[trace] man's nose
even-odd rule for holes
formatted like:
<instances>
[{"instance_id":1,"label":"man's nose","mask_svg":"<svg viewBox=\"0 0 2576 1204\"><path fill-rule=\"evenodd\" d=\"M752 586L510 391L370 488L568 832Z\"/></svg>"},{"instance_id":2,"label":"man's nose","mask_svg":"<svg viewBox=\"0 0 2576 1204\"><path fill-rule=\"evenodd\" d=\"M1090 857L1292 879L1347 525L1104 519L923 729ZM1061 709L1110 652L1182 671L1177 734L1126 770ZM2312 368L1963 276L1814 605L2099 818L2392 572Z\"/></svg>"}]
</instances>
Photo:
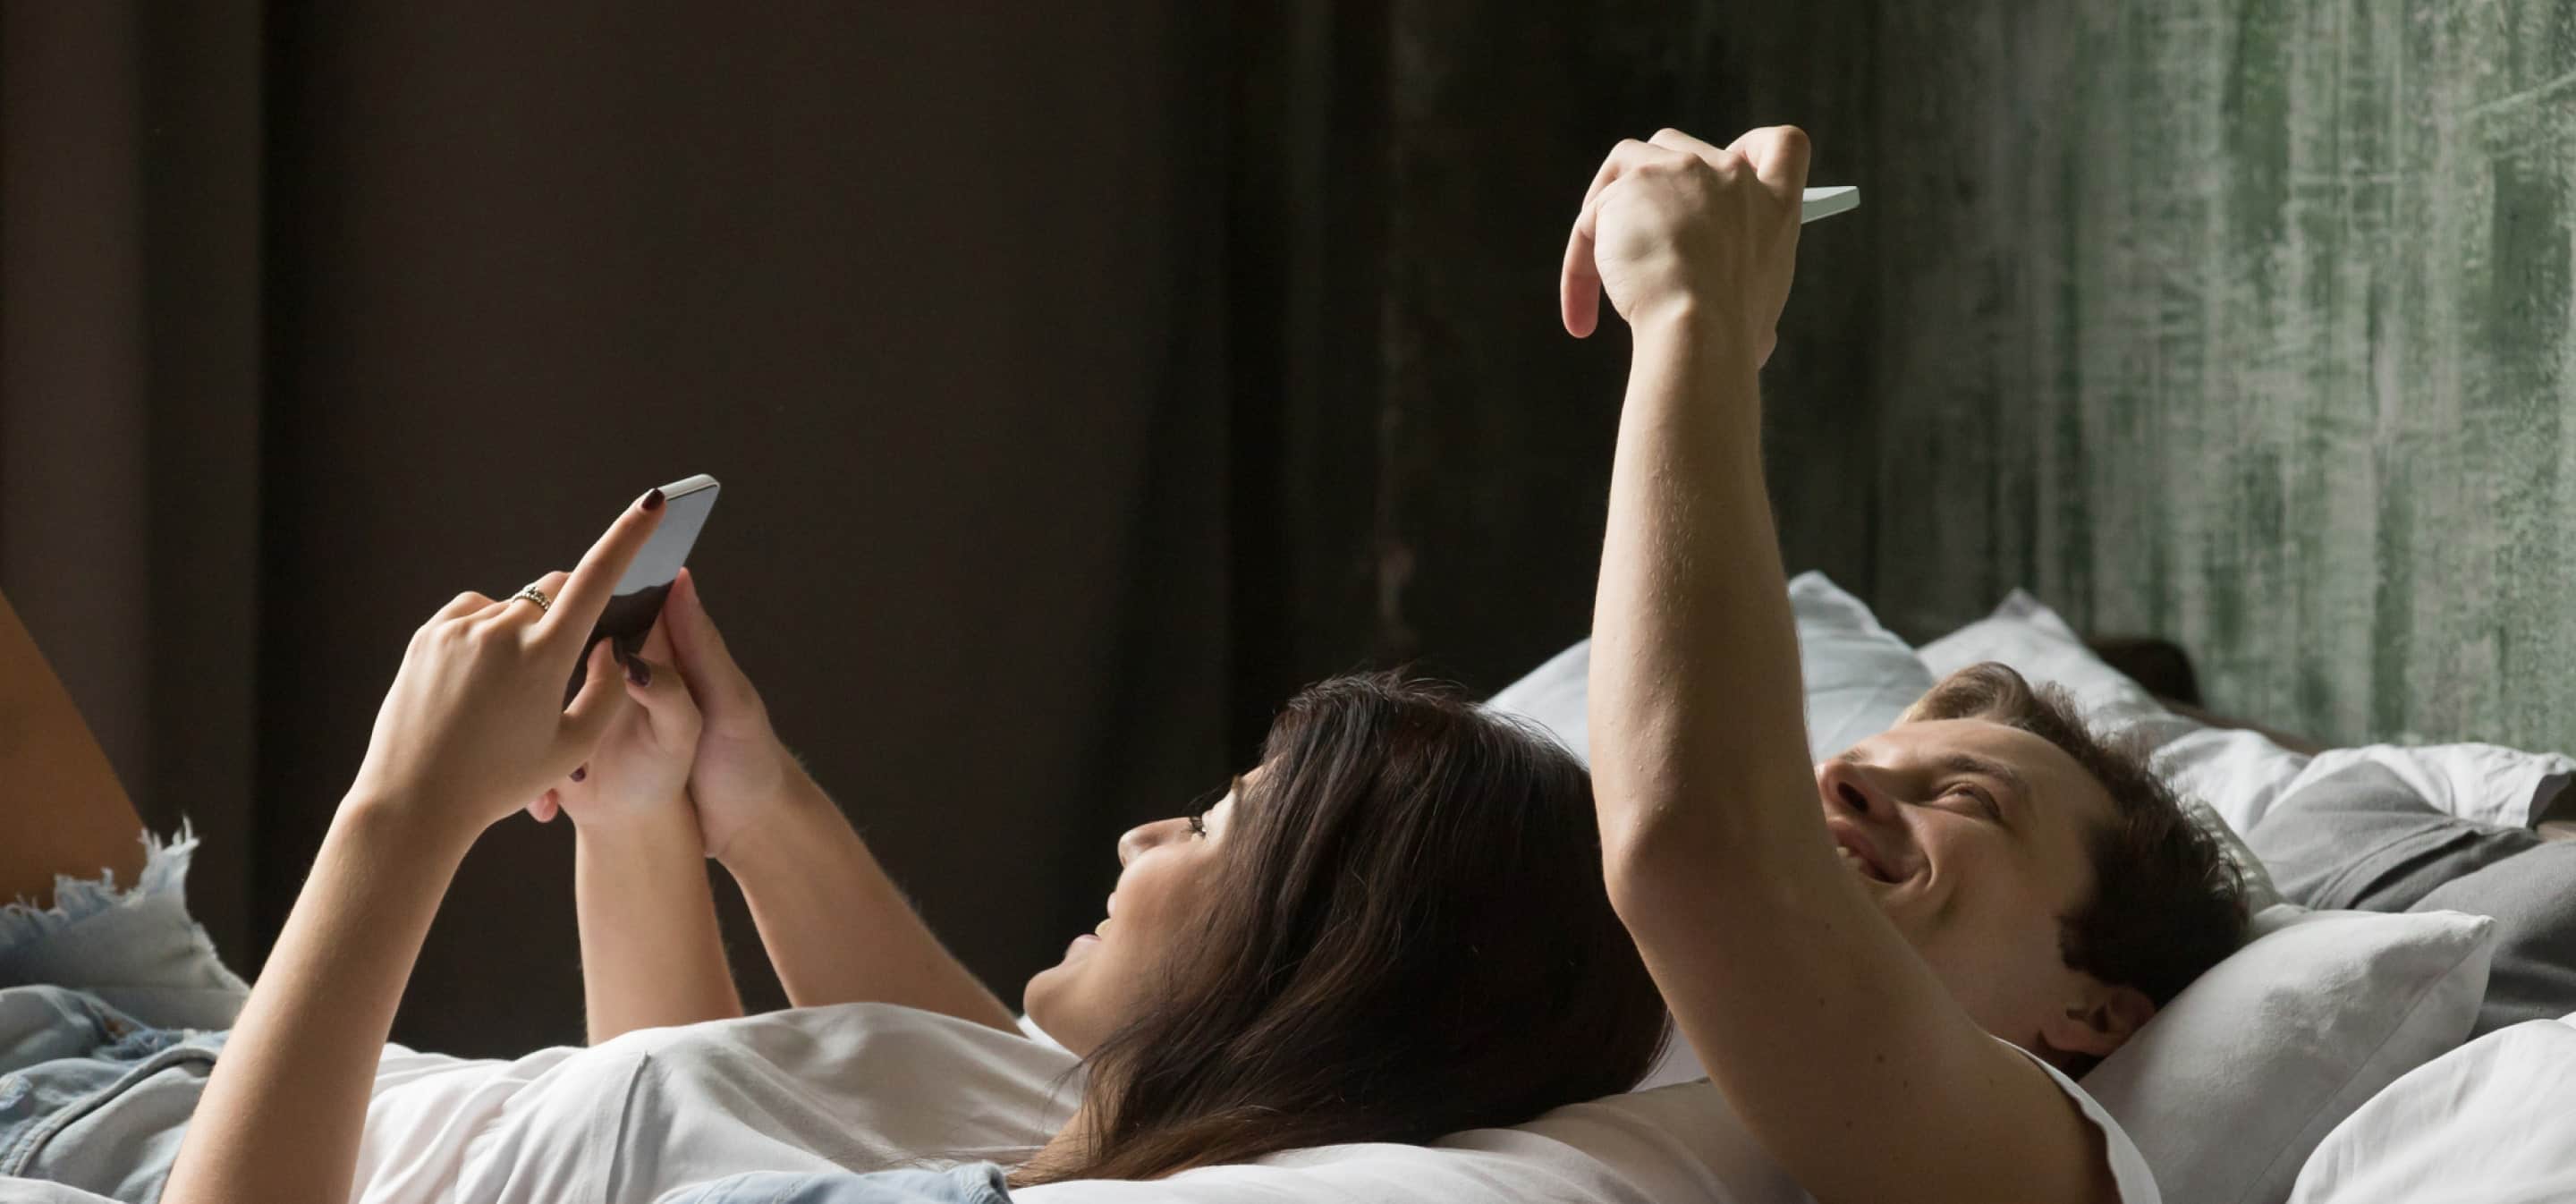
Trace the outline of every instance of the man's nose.
<instances>
[{"instance_id":1,"label":"man's nose","mask_svg":"<svg viewBox=\"0 0 2576 1204\"><path fill-rule=\"evenodd\" d=\"M1820 794L1827 800L1846 809L1856 817L1881 820L1893 819L1896 813L1895 798L1868 768L1854 762L1837 759L1822 763L1817 772Z\"/></svg>"}]
</instances>

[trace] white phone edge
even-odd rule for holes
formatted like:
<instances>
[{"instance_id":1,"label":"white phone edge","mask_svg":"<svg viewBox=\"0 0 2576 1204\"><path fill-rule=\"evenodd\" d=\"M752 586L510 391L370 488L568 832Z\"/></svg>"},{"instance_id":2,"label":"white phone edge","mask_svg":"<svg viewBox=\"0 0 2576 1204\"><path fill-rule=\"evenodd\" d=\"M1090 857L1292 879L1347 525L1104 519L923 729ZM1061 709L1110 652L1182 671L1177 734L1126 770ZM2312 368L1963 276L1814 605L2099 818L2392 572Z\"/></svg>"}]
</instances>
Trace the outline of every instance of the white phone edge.
<instances>
[{"instance_id":1,"label":"white phone edge","mask_svg":"<svg viewBox=\"0 0 2576 1204\"><path fill-rule=\"evenodd\" d=\"M661 491L666 500L707 489L715 489L720 487L716 479L709 475L701 473L692 475L662 486Z\"/></svg>"},{"instance_id":2,"label":"white phone edge","mask_svg":"<svg viewBox=\"0 0 2576 1204\"><path fill-rule=\"evenodd\" d=\"M1805 189L1802 198L1801 225L1856 208L1860 204L1857 186L1831 186Z\"/></svg>"}]
</instances>

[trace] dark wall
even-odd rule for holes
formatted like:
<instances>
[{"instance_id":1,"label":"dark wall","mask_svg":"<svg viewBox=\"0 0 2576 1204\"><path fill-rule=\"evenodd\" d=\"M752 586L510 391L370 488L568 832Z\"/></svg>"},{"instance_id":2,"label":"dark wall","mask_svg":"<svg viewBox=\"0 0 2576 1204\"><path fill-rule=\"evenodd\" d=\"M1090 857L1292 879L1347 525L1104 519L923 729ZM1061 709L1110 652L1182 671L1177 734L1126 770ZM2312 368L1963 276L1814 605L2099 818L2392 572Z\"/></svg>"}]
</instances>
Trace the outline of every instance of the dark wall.
<instances>
[{"instance_id":1,"label":"dark wall","mask_svg":"<svg viewBox=\"0 0 2576 1204\"><path fill-rule=\"evenodd\" d=\"M292 902L412 627L459 588L500 593L573 558L636 491L699 470L728 486L695 560L713 609L795 745L957 950L1008 997L1090 920L1115 871L1111 840L1248 763L1274 708L1301 684L1342 669L1407 661L1490 690L1586 630L1626 336L1571 341L1556 325L1554 278L1581 187L1614 141L1672 124L1713 134L1794 116L1818 133L1820 178L1854 179L1870 106L1862 70L1810 74L1776 65L1861 16L1857 6L1750 17L1683 2L1537 9L1273 0L1239 5L1141 4L1079 14L1029 6L272 6L262 9L7 5L6 394L0 397L0 578L92 719L153 826L194 819L206 837L190 886L222 947L253 971ZM430 940L395 1035L423 1047L492 1055L580 1036L569 829L512 820L477 847ZM1833 404L1774 407L1775 436L1816 441L1870 417L1866 362L1835 350L1867 294L1801 287L1773 379ZM1792 562L1865 572L1866 543L1835 541L1872 488L1853 451L1783 481ZM737 970L753 1007L782 1003L741 908L716 874ZM1853 275L1871 228L1849 221L1808 245L1811 276Z\"/></svg>"},{"instance_id":2,"label":"dark wall","mask_svg":"<svg viewBox=\"0 0 2576 1204\"><path fill-rule=\"evenodd\" d=\"M573 558L643 488L702 470L726 485L694 559L710 606L782 729L958 951L1016 999L1017 978L1053 960L1115 878L1114 833L1172 808L1231 769L1223 736L1228 635L1219 179L1211 142L1224 111L1193 5L1124 5L1115 17L1042 7L812 6L743 13L713 6L291 6L270 30L270 405L265 432L260 894L263 939L283 919L413 626L461 587L499 595ZM579 1038L577 947L570 906L571 830L514 818L477 846L432 934L395 1035L425 1048L495 1053ZM784 1003L728 891L734 959L753 1007Z\"/></svg>"},{"instance_id":3,"label":"dark wall","mask_svg":"<svg viewBox=\"0 0 2576 1204\"><path fill-rule=\"evenodd\" d=\"M1852 0L1761 8L1701 2L1515 6L1506 20L1494 6L1459 0L1407 0L1394 6L1386 114L1390 140L1378 431L1387 482L1377 597L1390 642L1491 690L1588 632L1612 450L1630 343L1616 320L1580 343L1563 332L1556 297L1565 244L1589 179L1616 142L1673 126L1722 144L1751 126L1795 121L1814 137L1817 183L1872 183L1872 7ZM1869 586L1868 521L1878 487L1867 435L1877 415L1870 360L1850 348L1872 316L1871 290L1857 287L1877 249L1872 224L1843 217L1809 229L1800 249L1800 278L1765 378L1767 442L1776 449L1770 473L1790 570L1820 568L1857 590Z\"/></svg>"},{"instance_id":4,"label":"dark wall","mask_svg":"<svg viewBox=\"0 0 2576 1204\"><path fill-rule=\"evenodd\" d=\"M1875 569L1881 614L1919 634L1971 617L2012 584L2029 584L2092 630L2158 633L2192 650L2212 705L2339 743L2374 738L2482 739L2546 748L2576 741L2576 557L2576 395L2570 162L2576 139L2576 8L2551 0L2468 5L2377 0L2097 0L2069 5L1971 3L1882 7L1878 193L1871 203L1883 255L1844 283L1877 294L1880 319L1864 346L1880 365Z\"/></svg>"},{"instance_id":5,"label":"dark wall","mask_svg":"<svg viewBox=\"0 0 2576 1204\"><path fill-rule=\"evenodd\" d=\"M228 950L251 948L258 605L259 443L264 375L261 334L262 24L247 13L208 6L66 5L0 1L0 581L151 824L168 832L185 816L212 851L190 876L191 907ZM0 824L37 812L41 801L0 795Z\"/></svg>"}]
</instances>

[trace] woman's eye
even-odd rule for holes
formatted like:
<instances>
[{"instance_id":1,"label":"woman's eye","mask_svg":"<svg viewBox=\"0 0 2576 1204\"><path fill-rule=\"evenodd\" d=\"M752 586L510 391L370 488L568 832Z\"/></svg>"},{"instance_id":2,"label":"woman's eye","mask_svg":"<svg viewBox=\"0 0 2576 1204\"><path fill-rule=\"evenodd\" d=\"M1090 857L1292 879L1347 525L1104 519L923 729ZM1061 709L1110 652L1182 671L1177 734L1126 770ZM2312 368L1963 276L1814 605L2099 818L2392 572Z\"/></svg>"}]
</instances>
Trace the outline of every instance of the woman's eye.
<instances>
[{"instance_id":1,"label":"woman's eye","mask_svg":"<svg viewBox=\"0 0 2576 1204\"><path fill-rule=\"evenodd\" d=\"M1203 815L1195 814L1188 818L1189 829L1194 836L1205 837L1208 833Z\"/></svg>"}]
</instances>

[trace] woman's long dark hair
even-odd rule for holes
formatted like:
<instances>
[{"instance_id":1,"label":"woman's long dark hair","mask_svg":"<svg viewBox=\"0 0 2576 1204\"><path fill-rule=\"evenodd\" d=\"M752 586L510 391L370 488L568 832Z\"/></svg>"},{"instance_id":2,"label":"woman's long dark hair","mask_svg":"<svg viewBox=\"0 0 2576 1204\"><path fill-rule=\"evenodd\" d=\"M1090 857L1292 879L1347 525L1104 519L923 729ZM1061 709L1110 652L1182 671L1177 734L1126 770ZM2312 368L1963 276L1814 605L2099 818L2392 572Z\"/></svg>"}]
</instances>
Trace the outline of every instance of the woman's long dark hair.
<instances>
[{"instance_id":1,"label":"woman's long dark hair","mask_svg":"<svg viewBox=\"0 0 2576 1204\"><path fill-rule=\"evenodd\" d=\"M1173 950L1147 1006L1091 1054L1080 1161L1023 1168L1026 1184L1083 1178L1148 1179L1286 1150L1347 1142L1425 1143L1455 1130L1520 1123L1556 1106L1630 1089L1660 1053L1666 1025L1662 1001L1607 898L1588 771L1550 737L1477 707L1449 689L1385 674L1329 679L1292 699L1266 737L1261 776L1234 802L1218 896L1186 944Z\"/></svg>"}]
</instances>

